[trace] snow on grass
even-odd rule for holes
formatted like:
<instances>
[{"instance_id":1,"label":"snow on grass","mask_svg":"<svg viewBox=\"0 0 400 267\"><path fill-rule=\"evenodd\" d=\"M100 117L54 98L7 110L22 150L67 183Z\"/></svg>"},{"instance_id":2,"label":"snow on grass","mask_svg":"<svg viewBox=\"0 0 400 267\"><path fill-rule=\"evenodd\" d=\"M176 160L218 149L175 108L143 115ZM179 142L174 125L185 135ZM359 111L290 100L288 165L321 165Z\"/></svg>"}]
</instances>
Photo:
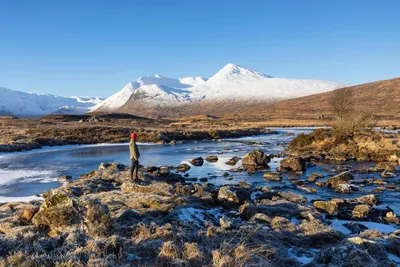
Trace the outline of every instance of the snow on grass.
<instances>
[{"instance_id":1,"label":"snow on grass","mask_svg":"<svg viewBox=\"0 0 400 267\"><path fill-rule=\"evenodd\" d=\"M291 247L288 251L289 256L296 259L298 261L304 264L305 265L310 263L314 258L315 257L309 257L304 254L300 254L300 256L298 256L299 254L294 252L294 249L292 248Z\"/></svg>"},{"instance_id":2,"label":"snow on grass","mask_svg":"<svg viewBox=\"0 0 400 267\"><path fill-rule=\"evenodd\" d=\"M391 233L399 229L391 225L380 223L364 221L358 223L365 225L369 230L377 230L382 233L386 234ZM346 220L342 220L334 219L330 221L332 222L332 223L331 227L336 230L341 232L346 235L350 235L351 233L352 232L343 225L353 221Z\"/></svg>"},{"instance_id":3,"label":"snow on grass","mask_svg":"<svg viewBox=\"0 0 400 267\"><path fill-rule=\"evenodd\" d=\"M206 210L198 208L190 207L181 207L178 213L178 218L181 222L186 224L189 223L204 224L204 222L210 219L214 220L214 221L218 220L222 216L221 212L222 208L217 208Z\"/></svg>"}]
</instances>

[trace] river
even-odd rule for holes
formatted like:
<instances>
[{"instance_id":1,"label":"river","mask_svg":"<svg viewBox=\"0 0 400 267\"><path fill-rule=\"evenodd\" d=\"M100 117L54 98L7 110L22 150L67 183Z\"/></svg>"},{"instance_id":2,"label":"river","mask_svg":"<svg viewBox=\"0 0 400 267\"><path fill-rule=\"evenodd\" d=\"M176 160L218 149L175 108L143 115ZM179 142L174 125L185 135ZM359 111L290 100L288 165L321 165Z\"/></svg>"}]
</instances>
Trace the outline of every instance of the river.
<instances>
[{"instance_id":1,"label":"river","mask_svg":"<svg viewBox=\"0 0 400 267\"><path fill-rule=\"evenodd\" d=\"M276 134L270 134L232 139L192 142L188 142L174 145L140 144L141 157L140 164L145 166L176 165L187 162L191 159L200 156L204 158L209 155L216 155L220 158L217 163L211 163L205 162L201 168L193 166L188 172L190 178L208 178L209 182L218 185L243 181L262 186L278 186L283 190L288 190L305 195L309 200L316 199L327 199L335 197L355 197L371 193L376 185L366 186L351 195L339 195L329 188L317 188L317 193L308 193L292 186L290 180L284 179L280 182L271 182L263 180L263 172L250 175L244 172L238 173L229 173L233 180L227 180L223 174L233 168L241 165L240 160L236 166L229 166L224 163L233 156L243 157L249 151L259 148L269 154L276 154L282 152L285 148L283 144L291 140L296 134L312 132L313 128L275 128ZM65 175L69 175L76 179L81 175L97 168L101 162L118 162L124 164L130 164L128 144L106 144L104 145L76 145L56 147L49 147L31 151L0 154L0 202L32 200L42 192L62 185L56 178ZM337 165L327 164L318 164L308 168L305 174L298 176L294 174L286 173L283 177L305 179L310 174L316 172L322 173L326 176L325 180L335 174L328 170L337 167ZM380 200L400 214L400 206L397 201L400 196L399 192L386 191L377 195ZM379 174L373 173L366 174L354 173L355 179L378 178ZM280 158L274 158L269 165L272 171L279 165ZM364 167L374 166L374 163L351 163L357 167ZM251 141L263 143L254 145L245 143ZM315 187L315 184L306 184L311 187Z\"/></svg>"}]
</instances>

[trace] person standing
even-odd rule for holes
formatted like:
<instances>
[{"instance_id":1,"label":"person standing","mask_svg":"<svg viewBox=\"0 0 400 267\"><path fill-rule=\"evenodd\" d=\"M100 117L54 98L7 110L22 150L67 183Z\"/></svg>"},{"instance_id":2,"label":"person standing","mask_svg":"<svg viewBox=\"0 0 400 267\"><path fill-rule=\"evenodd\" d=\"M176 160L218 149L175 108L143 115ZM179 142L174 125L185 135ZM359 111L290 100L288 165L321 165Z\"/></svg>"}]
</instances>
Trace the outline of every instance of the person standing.
<instances>
[{"instance_id":1,"label":"person standing","mask_svg":"<svg viewBox=\"0 0 400 267\"><path fill-rule=\"evenodd\" d=\"M138 182L139 180L138 176L139 164L140 153L138 147L136 143L137 135L134 131L132 134L131 132L131 139L129 144L130 154L131 164L130 173L130 177L133 182ZM135 178L134 176L135 173Z\"/></svg>"}]
</instances>

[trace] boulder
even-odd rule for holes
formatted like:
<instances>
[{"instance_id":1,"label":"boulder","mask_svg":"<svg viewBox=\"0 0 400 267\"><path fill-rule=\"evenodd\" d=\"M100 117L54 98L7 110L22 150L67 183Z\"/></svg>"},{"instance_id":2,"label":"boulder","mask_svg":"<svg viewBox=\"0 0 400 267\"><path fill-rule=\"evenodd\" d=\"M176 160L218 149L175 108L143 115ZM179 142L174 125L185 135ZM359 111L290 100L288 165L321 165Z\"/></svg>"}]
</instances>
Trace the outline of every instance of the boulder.
<instances>
[{"instance_id":1,"label":"boulder","mask_svg":"<svg viewBox=\"0 0 400 267\"><path fill-rule=\"evenodd\" d=\"M178 173L179 172L185 172L189 170L190 170L191 167L187 164L183 163L177 166Z\"/></svg>"},{"instance_id":2,"label":"boulder","mask_svg":"<svg viewBox=\"0 0 400 267\"><path fill-rule=\"evenodd\" d=\"M277 172L268 172L263 175L264 179L271 181L281 181L282 179L281 175Z\"/></svg>"},{"instance_id":3,"label":"boulder","mask_svg":"<svg viewBox=\"0 0 400 267\"><path fill-rule=\"evenodd\" d=\"M238 157L232 157L232 158L225 162L225 164L233 166L237 164L237 162L241 159Z\"/></svg>"},{"instance_id":4,"label":"boulder","mask_svg":"<svg viewBox=\"0 0 400 267\"><path fill-rule=\"evenodd\" d=\"M242 160L242 164L243 166L247 166L255 168L260 168L267 167L269 162L271 160L269 156L262 151L258 149L256 150L254 150L245 155L243 159Z\"/></svg>"},{"instance_id":5,"label":"boulder","mask_svg":"<svg viewBox=\"0 0 400 267\"><path fill-rule=\"evenodd\" d=\"M362 204L364 204L368 205L373 206L377 205L378 201L375 196L376 195L371 194L363 196L355 199Z\"/></svg>"},{"instance_id":6,"label":"boulder","mask_svg":"<svg viewBox=\"0 0 400 267\"><path fill-rule=\"evenodd\" d=\"M322 174L318 173L314 173L312 174L307 177L307 181L313 183L317 181L317 179L323 178L325 176Z\"/></svg>"},{"instance_id":7,"label":"boulder","mask_svg":"<svg viewBox=\"0 0 400 267\"><path fill-rule=\"evenodd\" d=\"M192 165L197 166L202 166L204 163L204 159L202 157L198 157L196 158L195 158L189 161Z\"/></svg>"},{"instance_id":8,"label":"boulder","mask_svg":"<svg viewBox=\"0 0 400 267\"><path fill-rule=\"evenodd\" d=\"M338 213L338 206L335 202L331 201L315 201L314 203L314 207L318 209L318 210L326 213L330 215L337 215Z\"/></svg>"},{"instance_id":9,"label":"boulder","mask_svg":"<svg viewBox=\"0 0 400 267\"><path fill-rule=\"evenodd\" d=\"M37 226L45 226L57 232L60 231L62 232L66 226L72 225L81 221L81 216L78 210L76 201L67 194L67 193L60 189L56 189L50 191L39 210L32 219L33 224Z\"/></svg>"},{"instance_id":10,"label":"boulder","mask_svg":"<svg viewBox=\"0 0 400 267\"><path fill-rule=\"evenodd\" d=\"M379 206L375 207L372 207L369 212L368 217L371 221L378 222L385 222L386 220L386 218L395 218L397 217L395 213L390 207L386 206Z\"/></svg>"},{"instance_id":11,"label":"boulder","mask_svg":"<svg viewBox=\"0 0 400 267\"><path fill-rule=\"evenodd\" d=\"M94 237L102 237L107 236L112 226L111 216L107 205L103 205L99 200L95 199L96 200L90 200L87 205L87 209L84 222L87 227L89 236Z\"/></svg>"},{"instance_id":12,"label":"boulder","mask_svg":"<svg viewBox=\"0 0 400 267\"><path fill-rule=\"evenodd\" d=\"M262 213L257 213L253 215L249 220L250 222L265 223L271 223L272 219L266 215Z\"/></svg>"},{"instance_id":13,"label":"boulder","mask_svg":"<svg viewBox=\"0 0 400 267\"><path fill-rule=\"evenodd\" d=\"M370 206L362 204L361 205L357 205L353 210L352 213L353 217L360 219L365 218L367 217L370 211Z\"/></svg>"},{"instance_id":14,"label":"boulder","mask_svg":"<svg viewBox=\"0 0 400 267\"><path fill-rule=\"evenodd\" d=\"M306 203L307 201L307 199L303 196L292 192L286 191L288 192L278 192L277 195L282 198L288 201L295 203Z\"/></svg>"},{"instance_id":15,"label":"boulder","mask_svg":"<svg viewBox=\"0 0 400 267\"><path fill-rule=\"evenodd\" d=\"M335 189L340 187L340 185L345 184L347 185L350 180L354 179L353 175L348 171L339 174L333 177L328 179L325 183L325 185Z\"/></svg>"},{"instance_id":16,"label":"boulder","mask_svg":"<svg viewBox=\"0 0 400 267\"><path fill-rule=\"evenodd\" d=\"M334 188L337 193L351 193L355 191L358 191L359 189L358 187L349 183L341 183L343 184L339 184L338 186Z\"/></svg>"},{"instance_id":17,"label":"boulder","mask_svg":"<svg viewBox=\"0 0 400 267\"><path fill-rule=\"evenodd\" d=\"M18 215L19 220L26 222L30 222L35 214L39 211L39 208L37 207L30 207L25 209Z\"/></svg>"},{"instance_id":18,"label":"boulder","mask_svg":"<svg viewBox=\"0 0 400 267\"><path fill-rule=\"evenodd\" d=\"M229 186L224 186L219 189L218 196L218 200L221 201L224 206L228 208L238 207L239 206L247 201L250 201L251 196L249 192L246 190L242 188L235 187Z\"/></svg>"},{"instance_id":19,"label":"boulder","mask_svg":"<svg viewBox=\"0 0 400 267\"><path fill-rule=\"evenodd\" d=\"M214 163L218 161L218 157L216 156L207 156L206 159L206 161L213 163Z\"/></svg>"},{"instance_id":20,"label":"boulder","mask_svg":"<svg viewBox=\"0 0 400 267\"><path fill-rule=\"evenodd\" d=\"M290 157L283 159L280 164L281 170L282 168L289 171L300 172L304 172L306 169L306 163L304 159L300 157Z\"/></svg>"},{"instance_id":21,"label":"boulder","mask_svg":"<svg viewBox=\"0 0 400 267\"><path fill-rule=\"evenodd\" d=\"M258 208L258 207L251 203L247 203L242 205L239 207L239 212L242 218L246 220L248 220L256 214L258 213L262 213L262 210Z\"/></svg>"}]
</instances>

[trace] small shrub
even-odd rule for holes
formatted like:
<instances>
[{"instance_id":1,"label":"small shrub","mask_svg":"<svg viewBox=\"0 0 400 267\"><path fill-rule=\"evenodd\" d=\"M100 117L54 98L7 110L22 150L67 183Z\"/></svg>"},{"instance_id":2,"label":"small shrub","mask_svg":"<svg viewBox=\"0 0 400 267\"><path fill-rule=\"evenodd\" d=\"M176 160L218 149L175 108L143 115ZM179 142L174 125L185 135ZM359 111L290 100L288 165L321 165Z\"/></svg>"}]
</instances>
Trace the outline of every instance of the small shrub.
<instances>
[{"instance_id":1,"label":"small shrub","mask_svg":"<svg viewBox=\"0 0 400 267\"><path fill-rule=\"evenodd\" d=\"M295 137L289 145L289 149L301 149L311 145L312 144L314 139L312 135L310 134L300 134L296 137Z\"/></svg>"}]
</instances>

